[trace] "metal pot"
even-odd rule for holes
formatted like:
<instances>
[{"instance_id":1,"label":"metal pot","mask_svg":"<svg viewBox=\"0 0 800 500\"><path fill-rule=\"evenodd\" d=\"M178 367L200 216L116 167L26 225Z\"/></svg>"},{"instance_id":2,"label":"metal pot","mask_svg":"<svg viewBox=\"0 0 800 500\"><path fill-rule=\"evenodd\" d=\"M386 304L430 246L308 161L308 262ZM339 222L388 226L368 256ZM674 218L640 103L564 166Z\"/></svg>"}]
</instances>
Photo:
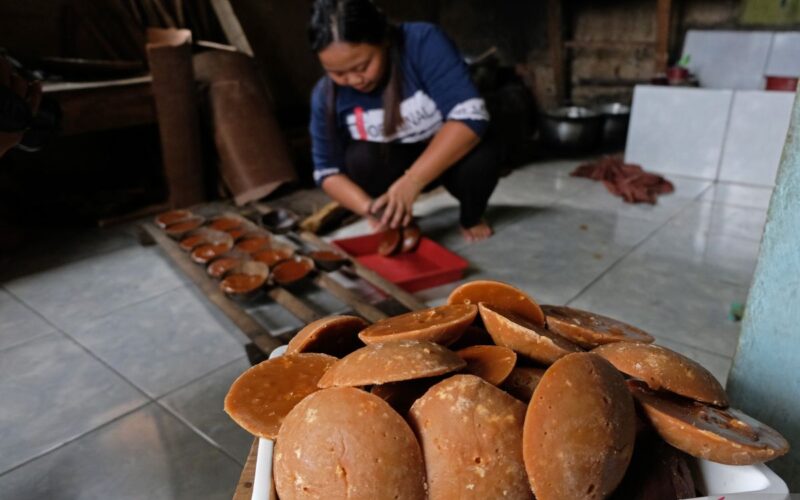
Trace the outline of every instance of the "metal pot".
<instances>
[{"instance_id":1,"label":"metal pot","mask_svg":"<svg viewBox=\"0 0 800 500\"><path fill-rule=\"evenodd\" d=\"M542 134L545 141L550 145L558 149L573 152L584 152L596 148L601 136L602 117L597 113L587 108L574 106L569 106L546 111L542 116Z\"/></svg>"},{"instance_id":2,"label":"metal pot","mask_svg":"<svg viewBox=\"0 0 800 500\"><path fill-rule=\"evenodd\" d=\"M594 110L601 115L603 120L602 133L602 141L604 148L620 148L624 147L627 137L627 133L630 116L630 107L621 103L616 102L596 106Z\"/></svg>"}]
</instances>

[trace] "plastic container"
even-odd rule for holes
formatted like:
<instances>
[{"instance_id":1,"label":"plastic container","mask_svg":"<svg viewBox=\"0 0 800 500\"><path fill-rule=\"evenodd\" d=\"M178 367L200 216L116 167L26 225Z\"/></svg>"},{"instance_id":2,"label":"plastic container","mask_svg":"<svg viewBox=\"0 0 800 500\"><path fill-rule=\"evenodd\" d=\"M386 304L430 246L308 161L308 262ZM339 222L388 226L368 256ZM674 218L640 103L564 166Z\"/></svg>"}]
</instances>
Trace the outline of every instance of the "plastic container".
<instances>
[{"instance_id":1,"label":"plastic container","mask_svg":"<svg viewBox=\"0 0 800 500\"><path fill-rule=\"evenodd\" d=\"M795 92L798 84L798 77L778 76L766 76L766 90L773 91L786 91Z\"/></svg>"},{"instance_id":2,"label":"plastic container","mask_svg":"<svg viewBox=\"0 0 800 500\"><path fill-rule=\"evenodd\" d=\"M377 250L381 240L381 233L332 241L334 245L346 252L364 266L376 272L384 278L409 292L414 292L459 280L463 277L463 272L469 266L467 261L426 237L421 238L418 246L414 251L386 257L378 254Z\"/></svg>"},{"instance_id":3,"label":"plastic container","mask_svg":"<svg viewBox=\"0 0 800 500\"><path fill-rule=\"evenodd\" d=\"M701 459L696 459L695 478L698 489L709 497L696 497L718 500L722 496L737 494L746 494L741 499L750 498L754 500L768 498L783 498L764 495L787 495L789 491L785 482L764 464L760 464L748 466L733 466L716 463ZM252 500L261 500L272 498L269 493L273 487L272 470L273 441L266 439L259 439L258 450L252 496ZM270 359L283 355L286 350L286 346L282 346L275 349L270 355Z\"/></svg>"}]
</instances>

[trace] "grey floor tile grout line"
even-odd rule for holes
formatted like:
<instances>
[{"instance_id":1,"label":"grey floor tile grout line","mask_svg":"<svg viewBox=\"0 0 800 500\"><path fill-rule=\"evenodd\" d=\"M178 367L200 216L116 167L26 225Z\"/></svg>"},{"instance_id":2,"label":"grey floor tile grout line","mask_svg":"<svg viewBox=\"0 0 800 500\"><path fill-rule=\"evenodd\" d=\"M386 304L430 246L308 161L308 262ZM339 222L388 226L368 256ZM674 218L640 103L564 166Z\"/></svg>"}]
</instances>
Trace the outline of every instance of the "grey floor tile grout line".
<instances>
[{"instance_id":1,"label":"grey floor tile grout line","mask_svg":"<svg viewBox=\"0 0 800 500\"><path fill-rule=\"evenodd\" d=\"M248 357L244 353L243 355L212 370L204 374L178 386L159 396L151 399L157 402L174 394L192 384L204 378L211 376L217 372L222 370Z\"/></svg>"},{"instance_id":2,"label":"grey floor tile grout line","mask_svg":"<svg viewBox=\"0 0 800 500\"><path fill-rule=\"evenodd\" d=\"M47 318L41 314L38 310L34 309L20 298L13 294L12 294L15 298L30 308L33 312L35 314L48 324L52 326L55 330L63 335L81 349L98 362L131 386L148 400L153 401L155 400L147 394L147 393L104 360L97 355L90 349L76 339L71 335L56 325Z\"/></svg>"},{"instance_id":3,"label":"grey floor tile grout line","mask_svg":"<svg viewBox=\"0 0 800 500\"><path fill-rule=\"evenodd\" d=\"M79 440L90 434L98 431L134 413L155 402L156 401L148 400L126 412L106 422L86 431L63 442L4 471L0 472L0 478L35 461L59 450L70 444Z\"/></svg>"},{"instance_id":4,"label":"grey floor tile grout line","mask_svg":"<svg viewBox=\"0 0 800 500\"><path fill-rule=\"evenodd\" d=\"M585 286L574 296L566 302L566 305L570 305L613 269L617 267L621 262L648 241L653 238L656 233L691 207L691 202L686 205L662 223L658 225L640 241L634 245ZM704 195L706 191L712 188L713 182L694 197L695 201Z\"/></svg>"},{"instance_id":5,"label":"grey floor tile grout line","mask_svg":"<svg viewBox=\"0 0 800 500\"><path fill-rule=\"evenodd\" d=\"M172 408L160 401L156 401L156 404L167 412L209 444L228 458L240 466L244 466L244 463L235 458L213 439L198 428Z\"/></svg>"}]
</instances>

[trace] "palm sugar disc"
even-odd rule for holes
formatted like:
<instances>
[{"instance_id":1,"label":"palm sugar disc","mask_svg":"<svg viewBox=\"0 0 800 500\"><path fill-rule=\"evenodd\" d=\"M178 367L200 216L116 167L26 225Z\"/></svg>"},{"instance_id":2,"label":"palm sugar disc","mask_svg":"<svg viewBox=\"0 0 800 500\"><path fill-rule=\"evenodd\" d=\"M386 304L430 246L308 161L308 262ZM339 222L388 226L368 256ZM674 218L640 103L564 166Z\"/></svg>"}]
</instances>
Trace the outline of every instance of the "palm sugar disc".
<instances>
[{"instance_id":1,"label":"palm sugar disc","mask_svg":"<svg viewBox=\"0 0 800 500\"><path fill-rule=\"evenodd\" d=\"M479 309L484 325L497 345L505 346L529 358L544 364L551 364L562 357L568 354L581 351L579 347L556 334L526 320L517 314L497 308L487 303L479 303Z\"/></svg>"},{"instance_id":2,"label":"palm sugar disc","mask_svg":"<svg viewBox=\"0 0 800 500\"><path fill-rule=\"evenodd\" d=\"M774 459L788 452L789 444L777 431L736 409L721 409L706 404L655 392L646 388L643 383L636 381L629 381L628 386L644 410L648 418L660 436L669 444L693 456L729 465L748 465Z\"/></svg>"},{"instance_id":3,"label":"palm sugar disc","mask_svg":"<svg viewBox=\"0 0 800 500\"><path fill-rule=\"evenodd\" d=\"M535 390L527 411L524 427L523 446L524 461L533 491L540 500L577 498L606 498L622 480L632 455L635 437L636 421L633 401L622 376L609 362L592 353L573 353L555 362L545 373Z\"/></svg>"},{"instance_id":4,"label":"palm sugar disc","mask_svg":"<svg viewBox=\"0 0 800 500\"><path fill-rule=\"evenodd\" d=\"M237 424L255 436L272 439L277 437L282 421L292 408L304 398L318 389L317 385L320 378L337 360L331 356L315 353L291 354L265 361L248 369L234 381L225 398L224 409Z\"/></svg>"},{"instance_id":5,"label":"palm sugar disc","mask_svg":"<svg viewBox=\"0 0 800 500\"><path fill-rule=\"evenodd\" d=\"M526 293L508 284L496 281L484 280L477 280L462 285L453 290L448 298L448 304L464 303L477 305L481 302L516 314L537 325L545 326L545 317L539 305Z\"/></svg>"},{"instance_id":6,"label":"palm sugar disc","mask_svg":"<svg viewBox=\"0 0 800 500\"><path fill-rule=\"evenodd\" d=\"M363 346L358 337L358 333L368 326L367 322L360 317L343 315L323 318L310 323L296 334L289 342L286 353L305 352L319 352L338 357L342 357Z\"/></svg>"},{"instance_id":7,"label":"palm sugar disc","mask_svg":"<svg viewBox=\"0 0 800 500\"><path fill-rule=\"evenodd\" d=\"M651 335L636 327L608 317L586 311L563 306L544 305L542 308L546 316L548 328L553 331L563 336L584 348L590 348L603 344L625 341L632 342L650 343L655 340Z\"/></svg>"},{"instance_id":8,"label":"palm sugar disc","mask_svg":"<svg viewBox=\"0 0 800 500\"><path fill-rule=\"evenodd\" d=\"M620 371L630 376L643 381L653 390L665 390L702 402L725 407L728 403L727 396L722 386L712 374L698 363L678 353L666 348L650 344L620 342L598 346L592 351L609 361Z\"/></svg>"},{"instance_id":9,"label":"palm sugar disc","mask_svg":"<svg viewBox=\"0 0 800 500\"><path fill-rule=\"evenodd\" d=\"M288 414L280 430L274 450L274 474L276 490L280 499L371 499L426 500L424 465L420 447L409 425L383 400L367 392L352 388L332 388L322 390L307 397Z\"/></svg>"},{"instance_id":10,"label":"palm sugar disc","mask_svg":"<svg viewBox=\"0 0 800 500\"><path fill-rule=\"evenodd\" d=\"M516 354L510 349L502 346L486 345L476 345L456 351L456 354L464 360L467 364L465 371L468 373L479 377L491 384L496 386L501 384L509 375L515 366L517 359Z\"/></svg>"},{"instance_id":11,"label":"palm sugar disc","mask_svg":"<svg viewBox=\"0 0 800 500\"><path fill-rule=\"evenodd\" d=\"M435 385L413 405L408 416L422 446L430 498L483 498L487 499L506 498L523 499L532 497L523 462L521 441L525 411L525 405L482 379L471 375L455 375Z\"/></svg>"},{"instance_id":12,"label":"palm sugar disc","mask_svg":"<svg viewBox=\"0 0 800 500\"><path fill-rule=\"evenodd\" d=\"M477 306L469 304L452 304L416 311L380 320L364 330L359 335L362 341L367 344L392 340L426 340L445 345L449 345L459 338L476 317L477 313Z\"/></svg>"},{"instance_id":13,"label":"palm sugar disc","mask_svg":"<svg viewBox=\"0 0 800 500\"><path fill-rule=\"evenodd\" d=\"M336 362L319 381L319 387L324 388L336 386L363 386L436 376L462 369L467 365L457 354L433 342L418 340L402 340L368 345L355 351Z\"/></svg>"}]
</instances>

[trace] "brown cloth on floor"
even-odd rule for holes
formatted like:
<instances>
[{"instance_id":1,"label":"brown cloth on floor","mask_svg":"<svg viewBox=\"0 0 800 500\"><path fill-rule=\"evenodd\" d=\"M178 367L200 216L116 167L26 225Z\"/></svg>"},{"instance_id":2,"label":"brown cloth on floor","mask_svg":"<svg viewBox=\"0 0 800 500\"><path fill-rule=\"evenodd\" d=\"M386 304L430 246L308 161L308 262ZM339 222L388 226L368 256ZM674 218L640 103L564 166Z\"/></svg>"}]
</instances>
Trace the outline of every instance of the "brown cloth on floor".
<instances>
[{"instance_id":1,"label":"brown cloth on floor","mask_svg":"<svg viewBox=\"0 0 800 500\"><path fill-rule=\"evenodd\" d=\"M577 177L584 177L603 182L608 191L614 195L622 197L626 203L643 203L655 204L657 195L671 193L675 190L673 184L662 176L644 171L640 165L632 164L626 164L620 157L606 157L594 162L580 165L569 175Z\"/></svg>"}]
</instances>

